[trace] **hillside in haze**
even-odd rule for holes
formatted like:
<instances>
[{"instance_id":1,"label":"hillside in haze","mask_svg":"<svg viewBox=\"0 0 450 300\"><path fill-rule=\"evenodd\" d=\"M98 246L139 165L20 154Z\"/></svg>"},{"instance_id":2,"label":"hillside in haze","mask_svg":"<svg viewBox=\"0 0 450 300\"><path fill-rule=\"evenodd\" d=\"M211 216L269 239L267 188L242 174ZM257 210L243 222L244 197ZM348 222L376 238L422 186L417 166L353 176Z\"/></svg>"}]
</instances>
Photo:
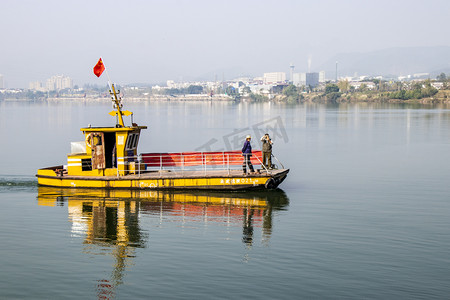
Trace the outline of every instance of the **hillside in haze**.
<instances>
[{"instance_id":1,"label":"hillside in haze","mask_svg":"<svg viewBox=\"0 0 450 300\"><path fill-rule=\"evenodd\" d=\"M450 47L446 46L441 46L437 47L417 47L391 48L377 51L362 53L344 53L336 55L320 66L319 70L325 70L328 78L335 78L336 62L338 62L338 76L342 76L367 75L371 76L384 75L394 75L398 76L419 73L429 73L432 78L441 72L450 73Z\"/></svg>"}]
</instances>

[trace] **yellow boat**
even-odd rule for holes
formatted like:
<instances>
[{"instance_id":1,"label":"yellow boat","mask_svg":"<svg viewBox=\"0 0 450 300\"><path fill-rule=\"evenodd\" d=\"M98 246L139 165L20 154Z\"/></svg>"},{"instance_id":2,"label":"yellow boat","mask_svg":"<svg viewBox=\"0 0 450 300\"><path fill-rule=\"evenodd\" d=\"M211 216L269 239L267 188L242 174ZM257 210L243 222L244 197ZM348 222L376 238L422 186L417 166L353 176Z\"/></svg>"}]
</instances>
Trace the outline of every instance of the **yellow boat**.
<instances>
[{"instance_id":1,"label":"yellow boat","mask_svg":"<svg viewBox=\"0 0 450 300\"><path fill-rule=\"evenodd\" d=\"M44 168L37 170L38 185L68 188L138 189L220 189L227 190L260 188L275 189L287 176L289 169L280 168L268 169L261 163L262 151L254 151L250 161L255 165L261 165L261 169L256 170L256 172L247 174L242 172L243 157L240 151L212 152L149 153L138 154L137 149L141 131L147 126L139 126L131 121L131 127L124 124L123 116L132 116L131 112L122 110L122 99L117 94L113 83L110 92L114 105L116 109L108 114L116 117L116 125L112 127L85 127L80 129L84 136L84 141L71 143L71 152L67 157L67 164Z\"/></svg>"}]
</instances>

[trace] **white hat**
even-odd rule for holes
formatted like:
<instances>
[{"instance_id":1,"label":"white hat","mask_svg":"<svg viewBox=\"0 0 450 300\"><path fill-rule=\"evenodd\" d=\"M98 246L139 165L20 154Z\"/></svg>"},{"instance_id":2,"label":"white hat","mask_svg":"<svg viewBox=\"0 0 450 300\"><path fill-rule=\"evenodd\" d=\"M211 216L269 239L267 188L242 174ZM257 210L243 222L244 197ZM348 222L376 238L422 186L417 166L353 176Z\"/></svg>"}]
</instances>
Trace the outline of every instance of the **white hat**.
<instances>
[{"instance_id":1,"label":"white hat","mask_svg":"<svg viewBox=\"0 0 450 300\"><path fill-rule=\"evenodd\" d=\"M247 134L246 139L251 139L251 137L252 136L248 135Z\"/></svg>"}]
</instances>

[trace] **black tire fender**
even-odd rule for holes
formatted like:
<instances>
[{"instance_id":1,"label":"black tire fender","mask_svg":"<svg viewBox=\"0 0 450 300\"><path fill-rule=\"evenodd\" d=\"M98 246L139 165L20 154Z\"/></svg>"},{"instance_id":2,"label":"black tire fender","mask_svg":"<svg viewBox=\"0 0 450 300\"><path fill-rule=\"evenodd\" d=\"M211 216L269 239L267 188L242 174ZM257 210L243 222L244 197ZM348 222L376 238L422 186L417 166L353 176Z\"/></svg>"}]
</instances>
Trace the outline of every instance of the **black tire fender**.
<instances>
[{"instance_id":1,"label":"black tire fender","mask_svg":"<svg viewBox=\"0 0 450 300\"><path fill-rule=\"evenodd\" d=\"M273 179L275 178L271 178L267 180L265 184L265 188L268 189L272 189L276 188L277 185L275 180Z\"/></svg>"}]
</instances>

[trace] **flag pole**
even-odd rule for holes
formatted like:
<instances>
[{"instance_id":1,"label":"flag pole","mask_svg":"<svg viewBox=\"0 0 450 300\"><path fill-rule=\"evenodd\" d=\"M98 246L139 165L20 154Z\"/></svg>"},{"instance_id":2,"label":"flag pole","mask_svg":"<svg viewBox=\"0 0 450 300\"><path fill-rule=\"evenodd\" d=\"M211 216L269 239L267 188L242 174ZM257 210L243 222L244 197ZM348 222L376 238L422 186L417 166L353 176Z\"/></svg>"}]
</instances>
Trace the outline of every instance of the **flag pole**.
<instances>
[{"instance_id":1,"label":"flag pole","mask_svg":"<svg viewBox=\"0 0 450 300\"><path fill-rule=\"evenodd\" d=\"M105 67L106 74L108 79L108 84L111 90L111 88L112 82L109 75L107 68ZM105 65L103 58L101 57L103 65Z\"/></svg>"},{"instance_id":2,"label":"flag pole","mask_svg":"<svg viewBox=\"0 0 450 300\"><path fill-rule=\"evenodd\" d=\"M110 93L113 97L114 96L112 100L113 100L116 106L117 111L118 123L123 127L125 126L124 123L122 115L124 115L123 114L121 110L121 101L120 97L118 97L116 92L115 87L110 78L107 68L105 67L106 74L108 79L108 84L110 88ZM101 57L103 65L105 65L104 62L104 61Z\"/></svg>"}]
</instances>

